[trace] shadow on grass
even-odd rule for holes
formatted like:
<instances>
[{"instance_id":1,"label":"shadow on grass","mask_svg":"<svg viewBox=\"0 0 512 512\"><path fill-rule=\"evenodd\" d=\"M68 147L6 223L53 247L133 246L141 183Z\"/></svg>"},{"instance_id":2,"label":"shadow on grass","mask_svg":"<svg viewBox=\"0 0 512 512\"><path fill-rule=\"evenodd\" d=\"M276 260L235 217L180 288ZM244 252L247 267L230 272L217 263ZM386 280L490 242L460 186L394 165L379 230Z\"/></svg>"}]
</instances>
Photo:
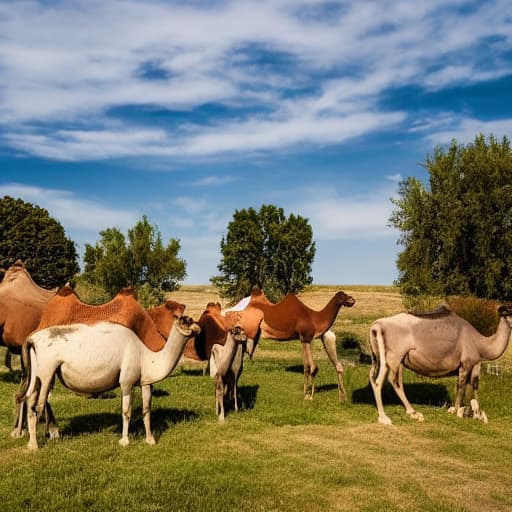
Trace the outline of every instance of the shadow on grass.
<instances>
[{"instance_id":1,"label":"shadow on grass","mask_svg":"<svg viewBox=\"0 0 512 512\"><path fill-rule=\"evenodd\" d=\"M181 368L180 370L182 374L190 376L204 376L204 372L203 368Z\"/></svg>"},{"instance_id":2,"label":"shadow on grass","mask_svg":"<svg viewBox=\"0 0 512 512\"><path fill-rule=\"evenodd\" d=\"M451 401L447 388L443 384L421 383L411 383L404 385L406 395L411 403L425 405L442 406ZM352 392L351 401L354 403L375 404L374 394L370 384L365 387L357 389ZM400 404L402 403L389 383L385 383L382 392L382 397L384 404Z\"/></svg>"},{"instance_id":3,"label":"shadow on grass","mask_svg":"<svg viewBox=\"0 0 512 512\"><path fill-rule=\"evenodd\" d=\"M79 415L71 418L68 425L61 429L61 434L73 437L82 434L99 432L104 430L117 433L121 433L122 429L122 421L120 413L100 413L98 414ZM158 439L170 426L184 422L195 420L199 417L195 412L184 409L159 408L151 411L151 428L156 439ZM146 435L142 417L142 411L140 407L133 411L132 418L129 428L129 432L137 437Z\"/></svg>"},{"instance_id":4,"label":"shadow on grass","mask_svg":"<svg viewBox=\"0 0 512 512\"><path fill-rule=\"evenodd\" d=\"M4 372L0 373L0 381L8 383L16 383L16 384L20 383L21 379L21 370L11 370Z\"/></svg>"},{"instance_id":5,"label":"shadow on grass","mask_svg":"<svg viewBox=\"0 0 512 512\"><path fill-rule=\"evenodd\" d=\"M298 373L303 374L304 372L304 367L301 363L300 365L295 365L289 366L284 370L287 372Z\"/></svg>"},{"instance_id":6,"label":"shadow on grass","mask_svg":"<svg viewBox=\"0 0 512 512\"><path fill-rule=\"evenodd\" d=\"M256 403L258 390L259 390L259 385L253 385L249 386L238 386L238 393L241 403L241 409L253 409Z\"/></svg>"}]
</instances>

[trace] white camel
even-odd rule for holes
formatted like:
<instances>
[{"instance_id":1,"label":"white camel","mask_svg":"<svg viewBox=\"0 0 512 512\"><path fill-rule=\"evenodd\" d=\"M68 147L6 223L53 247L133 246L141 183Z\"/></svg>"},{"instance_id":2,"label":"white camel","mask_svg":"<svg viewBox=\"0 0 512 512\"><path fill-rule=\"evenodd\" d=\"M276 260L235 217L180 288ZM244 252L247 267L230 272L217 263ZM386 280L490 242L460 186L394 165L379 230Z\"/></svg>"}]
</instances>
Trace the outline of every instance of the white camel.
<instances>
[{"instance_id":1,"label":"white camel","mask_svg":"<svg viewBox=\"0 0 512 512\"><path fill-rule=\"evenodd\" d=\"M233 402L235 411L238 411L238 381L243 369L243 357L246 350L247 337L239 326L236 326L227 333L226 343L224 345L216 344L213 345L210 359L210 375L214 378L215 382L216 411L219 422L225 422L225 401Z\"/></svg>"},{"instance_id":2,"label":"white camel","mask_svg":"<svg viewBox=\"0 0 512 512\"><path fill-rule=\"evenodd\" d=\"M148 444L155 444L150 424L152 384L165 378L176 368L188 339L199 333L200 328L190 317L182 316L175 321L163 349L157 352L149 350L130 328L111 322L102 322L91 325L77 323L72 325L49 327L37 332L28 338L24 350L28 352L26 385L17 396L17 401L26 401L28 411L29 449L38 449L36 433L37 421L44 409L56 372L65 387L80 394L98 394L120 386L122 395L122 436L119 442L123 447L129 444L128 431L131 414L132 392L133 385L140 385L142 390L142 410L146 435L145 440ZM58 437L58 431L51 412L49 430L50 438Z\"/></svg>"},{"instance_id":3,"label":"white camel","mask_svg":"<svg viewBox=\"0 0 512 512\"><path fill-rule=\"evenodd\" d=\"M446 306L431 314L417 315L409 313L402 313L377 320L370 326L370 341L372 353L372 366L370 372L370 382L373 390L378 411L378 422L391 425L391 419L385 414L382 399L382 389L386 376L405 407L406 415L423 422L423 415L415 410L406 397L403 385L403 366L419 374L430 377L440 377L458 374L456 397L454 404L448 411L463 417L465 409L461 404L466 386L470 386L474 396L470 402L474 417L487 423L487 416L480 408L478 400L478 385L481 362L494 360L502 356L508 345L512 328L512 304L504 304L497 309L500 319L496 333L488 337L482 335L468 322L453 312Z\"/></svg>"}]
</instances>

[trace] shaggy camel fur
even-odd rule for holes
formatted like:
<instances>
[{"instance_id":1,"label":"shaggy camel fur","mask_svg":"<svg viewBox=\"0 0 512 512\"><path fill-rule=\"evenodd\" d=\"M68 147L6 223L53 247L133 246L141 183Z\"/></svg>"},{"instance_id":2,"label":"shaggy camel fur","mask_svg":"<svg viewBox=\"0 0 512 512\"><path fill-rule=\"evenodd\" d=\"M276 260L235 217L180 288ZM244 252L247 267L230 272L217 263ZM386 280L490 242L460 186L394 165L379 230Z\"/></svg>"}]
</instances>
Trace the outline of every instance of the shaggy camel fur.
<instances>
[{"instance_id":1,"label":"shaggy camel fur","mask_svg":"<svg viewBox=\"0 0 512 512\"><path fill-rule=\"evenodd\" d=\"M122 394L122 416L123 424L120 444L124 446L129 443L128 430L131 413L132 389L134 385L140 385L142 390L142 407L146 436L145 441L149 444L155 444L150 424L152 384L165 378L175 369L182 355L186 343L189 338L199 333L199 327L192 319L182 316L175 321L164 348L156 353L148 349L133 331L121 324L106 321L90 325L82 323L49 327L35 333L29 337L23 349L23 355L26 360L28 378L17 397L17 401L26 401L28 410L29 438L28 449L38 448L36 433L37 421L44 408L56 373L65 387L80 394L97 394L120 386ZM58 437L57 427L53 424L49 429L50 437Z\"/></svg>"},{"instance_id":2,"label":"shaggy camel fur","mask_svg":"<svg viewBox=\"0 0 512 512\"><path fill-rule=\"evenodd\" d=\"M480 409L478 398L478 384L481 362L499 358L507 348L511 332L512 304L506 304L497 308L500 319L496 333L489 337L483 336L468 322L444 306L431 314L417 315L409 313L403 313L377 320L370 327L370 341L372 353L372 366L370 372L370 382L373 390L378 411L378 422L391 425L391 419L385 414L382 399L382 389L386 376L405 407L406 415L423 422L423 415L415 410L406 397L403 385L403 366L419 374L430 377L440 377L458 373L457 390L454 406L448 410L460 416L464 415L462 400L466 386L470 387L474 398L470 401L474 417L487 422L487 416Z\"/></svg>"},{"instance_id":3,"label":"shaggy camel fur","mask_svg":"<svg viewBox=\"0 0 512 512\"><path fill-rule=\"evenodd\" d=\"M311 343L313 339L318 338L322 340L324 348L337 373L338 381L339 400L343 401L345 397L345 391L343 383L343 367L337 356L335 334L329 330L335 321L341 306L352 307L355 303L354 298L341 291L336 293L321 311L315 311L304 304L293 294L289 294L280 302L276 304L271 303L260 289L256 288L252 291L249 307L259 308L263 313L264 317L261 326L261 337L280 341L300 339L302 345L304 365L304 399L313 399L315 387L314 379L319 369L314 362L311 350Z\"/></svg>"},{"instance_id":4,"label":"shaggy camel fur","mask_svg":"<svg viewBox=\"0 0 512 512\"><path fill-rule=\"evenodd\" d=\"M5 345L8 350L6 357L6 364L10 369L10 352L20 354L22 345L27 337L38 325L44 308L57 291L42 288L35 283L21 260L18 260L5 271L3 280L0 284L0 345Z\"/></svg>"}]
</instances>

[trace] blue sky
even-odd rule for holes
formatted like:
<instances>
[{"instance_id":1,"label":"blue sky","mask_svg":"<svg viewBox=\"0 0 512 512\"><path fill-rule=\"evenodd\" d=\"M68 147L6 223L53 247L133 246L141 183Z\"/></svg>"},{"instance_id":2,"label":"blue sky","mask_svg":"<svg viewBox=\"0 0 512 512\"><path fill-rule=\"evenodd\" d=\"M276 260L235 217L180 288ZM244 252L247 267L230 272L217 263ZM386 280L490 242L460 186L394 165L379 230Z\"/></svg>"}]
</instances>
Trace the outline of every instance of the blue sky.
<instances>
[{"instance_id":1,"label":"blue sky","mask_svg":"<svg viewBox=\"0 0 512 512\"><path fill-rule=\"evenodd\" d=\"M11 195L48 209L82 251L85 243L95 244L102 229L115 226L126 233L145 213L166 239L179 237L188 272L187 283L202 284L218 271L220 241L236 209L272 204L310 219L317 249L313 272L317 284L391 284L397 276L398 233L387 225L399 180L409 176L428 178L421 165L436 146L448 144L453 138L462 143L471 142L478 133L512 137L512 11L509 0L412 2L408 0L344 1L297 0L175 1L114 1L110 0L0 1L0 196Z\"/></svg>"}]
</instances>

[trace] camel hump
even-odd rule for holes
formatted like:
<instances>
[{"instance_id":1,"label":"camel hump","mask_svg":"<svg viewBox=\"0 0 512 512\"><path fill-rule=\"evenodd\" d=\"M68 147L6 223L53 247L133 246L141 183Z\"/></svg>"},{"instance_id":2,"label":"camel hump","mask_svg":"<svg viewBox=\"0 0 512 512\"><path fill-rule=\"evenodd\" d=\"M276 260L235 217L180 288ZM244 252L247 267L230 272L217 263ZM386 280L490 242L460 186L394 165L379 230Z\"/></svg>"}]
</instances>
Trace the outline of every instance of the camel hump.
<instances>
[{"instance_id":1,"label":"camel hump","mask_svg":"<svg viewBox=\"0 0 512 512\"><path fill-rule=\"evenodd\" d=\"M446 317L453 313L453 312L447 304L442 304L433 310L416 312L417 311L409 311L408 313L414 316L421 318L433 319Z\"/></svg>"},{"instance_id":2,"label":"camel hump","mask_svg":"<svg viewBox=\"0 0 512 512\"><path fill-rule=\"evenodd\" d=\"M41 330L50 327L79 323L91 325L104 321L116 323L131 329L148 348L153 351L158 351L162 349L166 340L160 333L155 323L148 313L137 300L132 289L123 289L109 302L98 305L87 304L80 299L69 286L63 286L45 308L37 329Z\"/></svg>"}]
</instances>

